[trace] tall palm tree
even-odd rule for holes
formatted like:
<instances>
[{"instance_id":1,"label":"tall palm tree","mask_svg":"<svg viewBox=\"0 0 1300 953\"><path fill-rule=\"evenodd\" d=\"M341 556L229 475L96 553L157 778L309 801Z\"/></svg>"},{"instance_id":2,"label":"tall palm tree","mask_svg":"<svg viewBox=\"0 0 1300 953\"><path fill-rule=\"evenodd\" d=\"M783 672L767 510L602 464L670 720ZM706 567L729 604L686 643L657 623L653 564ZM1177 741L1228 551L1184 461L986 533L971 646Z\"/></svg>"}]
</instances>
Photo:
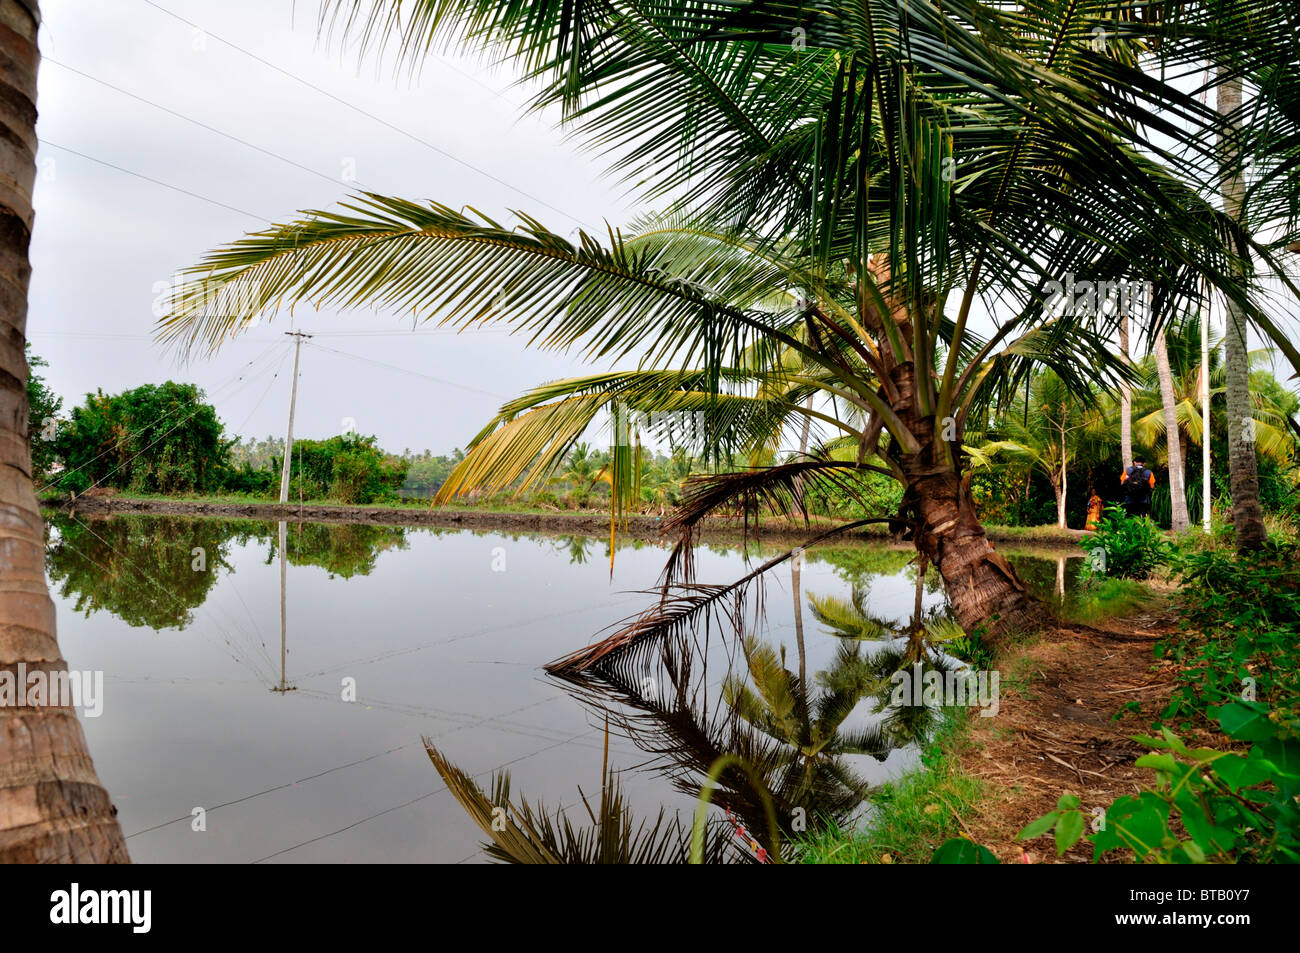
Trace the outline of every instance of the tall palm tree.
<instances>
[{"instance_id":1,"label":"tall palm tree","mask_svg":"<svg viewBox=\"0 0 1300 953\"><path fill-rule=\"evenodd\" d=\"M1130 382L1126 379L1120 382L1121 451L1121 465L1127 468L1133 461L1132 420L1132 392ZM1126 311L1121 314L1120 333L1121 358L1127 362L1130 358L1130 343L1129 316Z\"/></svg>"},{"instance_id":2,"label":"tall palm tree","mask_svg":"<svg viewBox=\"0 0 1300 953\"><path fill-rule=\"evenodd\" d=\"M350 306L377 303L465 327L495 320L526 329L540 346L579 349L593 359L636 362L637 369L546 386L512 402L481 432L442 495L544 476L599 412L621 404L670 415L701 414L705 450L715 456L811 415L857 443L855 459L804 461L704 479L673 523L685 546L701 518L743 500L799 509L804 488L866 470L888 474L905 486L902 511L883 515L938 567L962 625L1033 626L1046 617L976 519L961 435L973 413L1014 393L1031 364L1051 368L1074 389L1129 373L1103 343L1114 334L1114 311L1085 304L1056 308L1063 282L1150 281L1158 288L1155 319L1207 283L1240 303L1298 366L1300 353L1255 307L1244 279L1221 266L1220 217L1199 192L1217 119L1152 65L1152 57L1275 55L1285 16L1261 3L1248 33L1152 20L1148 4L1069 0L1042 0L1021 11L964 0L768 3L537 2L338 0L328 23L379 45L392 37L411 61L446 41L487 49L520 65L540 107L557 106L572 127L611 153L616 171L668 206L669 222L568 241L527 215L516 229L441 205L366 194L333 211L254 234L209 255L178 291L159 333L182 348L212 349L285 297ZM642 622L601 649L696 621L735 587ZM810 392L857 408L863 425L803 405ZM769 345L770 361L740 368L736 358L757 341ZM977 297L991 305L992 332L983 337L972 318ZM803 373L789 371L778 357L786 347L803 357ZM802 305L771 307L767 302L795 290ZM1091 43L1098 28L1116 35L1101 53ZM784 397L755 398L785 380ZM1147 134L1154 128L1173 142L1166 148Z\"/></svg>"},{"instance_id":3,"label":"tall palm tree","mask_svg":"<svg viewBox=\"0 0 1300 953\"><path fill-rule=\"evenodd\" d=\"M1267 537L1259 491L1258 468L1251 425L1247 315L1237 302L1229 301L1227 305L1224 344L1224 355L1228 424L1228 449L1234 535L1238 551L1245 552L1261 548ZM1226 120L1226 128L1220 137L1223 154L1220 171L1220 180L1224 214L1237 223L1241 222L1246 186L1242 165L1243 153L1239 139L1242 102L1242 79L1221 67L1217 92L1217 110Z\"/></svg>"},{"instance_id":4,"label":"tall palm tree","mask_svg":"<svg viewBox=\"0 0 1300 953\"><path fill-rule=\"evenodd\" d=\"M1211 430L1222 436L1228 425L1223 403L1225 374L1218 348L1220 342L1211 337L1208 369L1202 363L1199 343L1203 316L1192 315L1169 324L1166 335L1177 439L1184 468L1191 448L1201 446L1204 432L1201 396L1203 374L1211 399ZM1137 441L1151 452L1154 461L1168 464L1167 447L1168 421L1152 356L1138 366L1144 383L1135 396L1136 417L1133 426ZM1269 399L1266 388L1251 387L1251 410L1257 455L1281 466L1290 465L1295 436L1288 429L1286 408ZM1251 366L1261 370L1271 355L1265 350L1256 350L1247 355Z\"/></svg>"},{"instance_id":5,"label":"tall palm tree","mask_svg":"<svg viewBox=\"0 0 1300 953\"><path fill-rule=\"evenodd\" d=\"M1177 533L1185 532L1190 525L1185 486L1185 470L1177 416L1177 405L1166 337L1166 329L1162 328L1155 336L1154 349L1161 402L1167 437L1167 452L1171 506L1171 528Z\"/></svg>"},{"instance_id":6,"label":"tall palm tree","mask_svg":"<svg viewBox=\"0 0 1300 953\"><path fill-rule=\"evenodd\" d=\"M54 606L45 581L43 526L31 479L26 382L25 337L30 266L28 252L33 220L32 195L35 173L39 7L36 0L0 0L0 52L6 67L0 73L0 119L5 135L0 138L0 219L5 226L0 233L0 315L6 344L0 353L0 472L0 511L5 529L4 558L0 579L0 675L6 676L16 697L0 707L0 862L128 862L126 846L109 796L98 780L76 712L67 704L26 705L28 684L17 684L19 673L53 675L68 671L56 639Z\"/></svg>"}]
</instances>

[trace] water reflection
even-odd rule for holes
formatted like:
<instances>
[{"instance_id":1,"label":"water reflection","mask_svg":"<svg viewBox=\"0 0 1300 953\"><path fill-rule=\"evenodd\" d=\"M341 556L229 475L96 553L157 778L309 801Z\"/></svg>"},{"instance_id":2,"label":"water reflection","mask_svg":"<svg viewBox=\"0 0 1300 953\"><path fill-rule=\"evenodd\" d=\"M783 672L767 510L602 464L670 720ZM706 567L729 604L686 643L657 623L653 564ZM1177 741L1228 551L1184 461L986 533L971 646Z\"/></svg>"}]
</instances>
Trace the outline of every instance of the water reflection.
<instances>
[{"instance_id":1,"label":"water reflection","mask_svg":"<svg viewBox=\"0 0 1300 953\"><path fill-rule=\"evenodd\" d=\"M814 550L768 587L772 597L739 641L702 631L664 645L640 667L563 680L543 676L538 667L639 607L663 564L664 548L645 543L620 547L616 583L610 584L603 539L340 524L287 524L282 543L276 522L139 516L97 520L52 515L46 565L60 606L60 637L73 664L106 669L111 695L103 717L86 723L138 860L480 860L483 832L450 781L444 792L419 739L427 735L447 767L458 766L493 807L509 797L495 785L510 763L516 791L508 813L522 827L558 832L557 855L679 859L697 797L713 763L731 753L751 765L776 806L782 843L823 818L853 824L872 788L913 763L929 709L888 707L887 678L919 636L940 665L944 600L933 573L917 573L912 552L872 543ZM770 849L764 801L743 771L729 770L719 780L708 843L714 859L752 860L724 814ZM702 547L700 577L730 577L746 563L734 546ZM1058 561L1012 556L1021 574L1051 593L1058 583ZM188 814L196 803L212 807L220 838L190 837ZM339 697L342 678L356 678L360 698L352 705ZM644 825L656 835L637 843L615 833ZM158 640L147 630L181 630L194 638ZM497 548L508 551L509 572L491 569ZM287 618L274 645L281 597ZM265 690L277 686L300 689L277 697ZM1065 563L1065 585L1072 586L1074 562Z\"/></svg>"}]
</instances>

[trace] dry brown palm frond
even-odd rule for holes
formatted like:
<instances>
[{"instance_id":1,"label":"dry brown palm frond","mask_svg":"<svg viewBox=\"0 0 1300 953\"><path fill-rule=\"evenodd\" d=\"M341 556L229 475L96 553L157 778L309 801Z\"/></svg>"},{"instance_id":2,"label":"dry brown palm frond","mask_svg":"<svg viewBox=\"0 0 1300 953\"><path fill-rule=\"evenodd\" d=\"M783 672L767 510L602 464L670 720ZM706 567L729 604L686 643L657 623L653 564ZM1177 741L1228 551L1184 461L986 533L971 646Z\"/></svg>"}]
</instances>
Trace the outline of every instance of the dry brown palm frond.
<instances>
[{"instance_id":1,"label":"dry brown palm frond","mask_svg":"<svg viewBox=\"0 0 1300 953\"><path fill-rule=\"evenodd\" d=\"M807 548L844 533L873 523L891 522L894 518L870 518L846 523L815 536L802 545L773 557L734 583L722 585L684 584L665 585L657 591L661 598L658 604L633 617L609 637L547 665L546 670L552 673L583 672L626 663L637 658L637 653L645 652L657 641L691 632L702 622L710 622L716 612L731 631L740 631L743 616L745 595L749 586L767 572ZM728 605L727 596L733 597Z\"/></svg>"},{"instance_id":2,"label":"dry brown palm frond","mask_svg":"<svg viewBox=\"0 0 1300 953\"><path fill-rule=\"evenodd\" d=\"M692 578L694 533L704 519L724 508L739 507L742 515L744 534L748 538L752 518L756 529L760 511L780 518L798 514L808 523L807 494L814 490L837 490L858 503L864 503L851 477L855 472L872 471L891 475L887 469L871 465L811 455L791 463L734 472L694 477L685 484L686 494L673 515L664 524L663 534L679 536L663 572L662 582L666 585L678 580L688 581Z\"/></svg>"}]
</instances>

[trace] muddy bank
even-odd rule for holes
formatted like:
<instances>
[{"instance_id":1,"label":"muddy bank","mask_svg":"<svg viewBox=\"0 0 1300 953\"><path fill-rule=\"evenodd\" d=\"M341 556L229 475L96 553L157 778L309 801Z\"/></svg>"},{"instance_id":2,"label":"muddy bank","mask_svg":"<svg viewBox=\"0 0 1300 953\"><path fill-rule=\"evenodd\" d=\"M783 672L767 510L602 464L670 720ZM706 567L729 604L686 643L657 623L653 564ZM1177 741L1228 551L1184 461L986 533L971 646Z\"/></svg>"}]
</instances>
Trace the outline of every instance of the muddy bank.
<instances>
[{"instance_id":1,"label":"muddy bank","mask_svg":"<svg viewBox=\"0 0 1300 953\"><path fill-rule=\"evenodd\" d=\"M73 501L46 498L41 506L82 516L106 516L137 513L142 514L234 518L319 523L360 523L608 537L610 516L604 512L574 512L530 513L442 508L377 507L321 504L225 503L184 500L137 499L112 496L85 496ZM750 526L750 537L796 543L835 525L839 521L817 520L807 525L801 522L764 520L758 534ZM662 519L653 516L629 515L618 536L662 543ZM739 519L706 520L700 535L707 540L739 540L746 534ZM872 535L883 541L886 537L880 532L870 534L859 531L845 534L846 538Z\"/></svg>"},{"instance_id":2,"label":"muddy bank","mask_svg":"<svg viewBox=\"0 0 1300 953\"><path fill-rule=\"evenodd\" d=\"M161 515L198 516L321 523L362 523L608 537L610 519L605 511L535 513L449 508L379 507L323 504L225 503L178 499L139 499L116 496L87 495L70 502L67 498L44 498L42 507L83 515L100 516L135 513ZM847 520L814 519L810 522L764 518L757 533L751 524L750 538L796 544ZM1086 535L1081 531L1003 531L991 526L987 533L992 540L1029 546L1077 550L1076 540ZM661 517L631 514L618 536L654 542L664 542ZM706 519L701 528L701 538L710 541L740 541L746 534L739 518ZM874 539L884 542L888 538L882 526L872 526L845 533L843 539Z\"/></svg>"},{"instance_id":3,"label":"muddy bank","mask_svg":"<svg viewBox=\"0 0 1300 953\"><path fill-rule=\"evenodd\" d=\"M1008 863L1088 863L1092 857L1092 843L1082 840L1058 859L1050 834L1025 842L1015 839L1022 827L1055 809L1062 794L1078 795L1085 810L1105 809L1120 795L1135 795L1155 780L1152 771L1135 767L1134 761L1151 749L1132 740L1132 735L1150 733L1149 722L1167 703L1176 682L1177 667L1153 659L1153 644L1177 629L1177 609L1168 599L1159 607L1089 629L1063 624L1045 633L1041 641L1011 652L999 662L1003 672L999 715L988 719L972 718L973 730L960 762L967 773L986 782L987 795L963 826L966 834ZM1125 710L1130 701L1140 706L1140 714ZM1187 738L1187 742L1212 743L1213 738Z\"/></svg>"}]
</instances>

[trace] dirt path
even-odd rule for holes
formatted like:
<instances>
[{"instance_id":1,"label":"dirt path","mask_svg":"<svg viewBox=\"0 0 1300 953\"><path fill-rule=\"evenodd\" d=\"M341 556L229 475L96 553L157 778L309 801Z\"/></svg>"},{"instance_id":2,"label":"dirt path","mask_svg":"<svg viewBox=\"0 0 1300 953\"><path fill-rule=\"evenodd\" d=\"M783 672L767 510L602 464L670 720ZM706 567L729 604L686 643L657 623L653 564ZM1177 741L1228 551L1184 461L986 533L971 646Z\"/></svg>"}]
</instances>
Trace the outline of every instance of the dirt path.
<instances>
[{"instance_id":1,"label":"dirt path","mask_svg":"<svg viewBox=\"0 0 1300 953\"><path fill-rule=\"evenodd\" d=\"M1023 826L1054 809L1061 794L1079 795L1084 809L1105 808L1119 795L1133 794L1152 779L1152 772L1132 767L1135 759L1148 751L1129 737L1149 732L1149 722L1166 704L1174 685L1175 667L1153 659L1153 644L1177 627L1176 611L1166 606L1096 626L1106 634L1063 626L1035 644L1009 650L1003 659L999 713L988 719L976 718L969 745L960 758L963 769L986 782L988 794L966 822L967 833L1007 862L1024 862L1025 851L1032 863L1090 862L1093 848L1085 839L1059 859L1050 833L1025 844L1014 839ZM1118 721L1112 719L1131 700L1141 704L1141 714L1127 713Z\"/></svg>"}]
</instances>

